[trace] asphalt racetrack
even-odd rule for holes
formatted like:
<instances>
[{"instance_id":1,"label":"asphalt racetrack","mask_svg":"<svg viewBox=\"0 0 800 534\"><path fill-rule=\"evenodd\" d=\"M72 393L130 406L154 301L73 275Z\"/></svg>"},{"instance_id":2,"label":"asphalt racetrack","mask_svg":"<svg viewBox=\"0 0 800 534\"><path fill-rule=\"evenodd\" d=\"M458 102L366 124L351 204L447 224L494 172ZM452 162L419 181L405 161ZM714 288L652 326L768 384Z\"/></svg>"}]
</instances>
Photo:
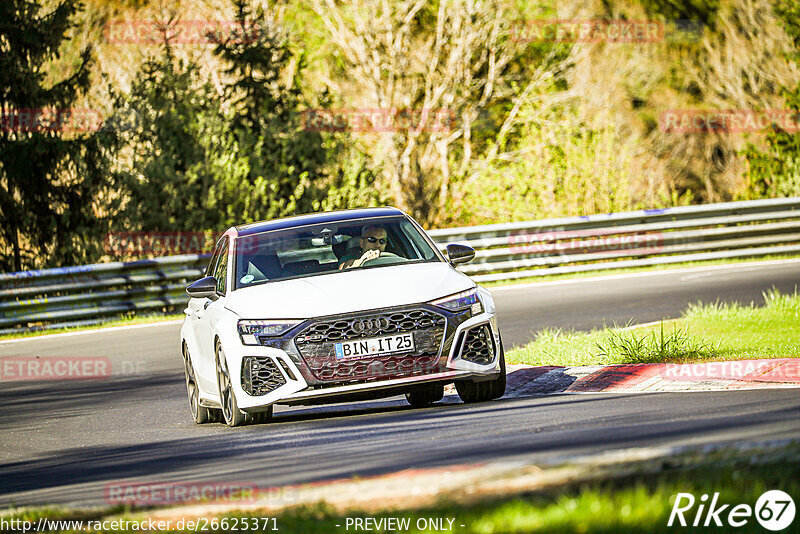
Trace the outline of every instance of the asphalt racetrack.
<instances>
[{"instance_id":1,"label":"asphalt racetrack","mask_svg":"<svg viewBox=\"0 0 800 534\"><path fill-rule=\"evenodd\" d=\"M800 389L676 393L552 395L507 399L467 406L452 396L428 409L412 410L401 396L381 401L318 407L278 407L273 423L230 429L221 424L195 425L190 419L178 342L179 325L173 323L0 343L0 356L102 356L111 360L112 376L103 380L0 382L0 506L55 503L83 506L106 504L103 488L119 482L244 481L266 487L386 473L412 468L439 467L494 460L534 461L634 447L800 438ZM523 344L544 327L584 330L611 324L644 323L677 316L690 302L763 302L762 292L772 287L788 293L800 284L800 261L792 260L541 283L493 289L506 348Z\"/></svg>"}]
</instances>

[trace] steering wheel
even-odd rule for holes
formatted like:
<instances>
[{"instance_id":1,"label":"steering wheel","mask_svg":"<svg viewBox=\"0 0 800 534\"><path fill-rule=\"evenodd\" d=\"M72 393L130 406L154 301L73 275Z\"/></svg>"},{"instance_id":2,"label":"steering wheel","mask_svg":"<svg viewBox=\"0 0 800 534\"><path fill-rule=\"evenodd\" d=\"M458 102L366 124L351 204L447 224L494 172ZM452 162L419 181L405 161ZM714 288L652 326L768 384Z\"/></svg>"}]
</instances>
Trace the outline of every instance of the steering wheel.
<instances>
[{"instance_id":1,"label":"steering wheel","mask_svg":"<svg viewBox=\"0 0 800 534\"><path fill-rule=\"evenodd\" d=\"M402 257L390 252L382 252L378 258L367 260L362 263L362 266L381 265L398 263L406 260L406 258Z\"/></svg>"}]
</instances>

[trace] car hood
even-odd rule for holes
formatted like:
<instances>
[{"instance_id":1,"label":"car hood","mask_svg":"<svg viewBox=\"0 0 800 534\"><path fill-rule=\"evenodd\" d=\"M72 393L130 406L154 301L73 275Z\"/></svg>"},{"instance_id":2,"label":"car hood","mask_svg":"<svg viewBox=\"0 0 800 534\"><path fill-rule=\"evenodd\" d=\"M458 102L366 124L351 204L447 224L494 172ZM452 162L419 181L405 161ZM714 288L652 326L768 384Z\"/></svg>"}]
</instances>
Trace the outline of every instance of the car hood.
<instances>
[{"instance_id":1,"label":"car hood","mask_svg":"<svg viewBox=\"0 0 800 534\"><path fill-rule=\"evenodd\" d=\"M236 290L230 294L224 306L244 319L298 319L425 302L472 288L476 285L465 275L455 270L444 262L392 266L333 273L264 284Z\"/></svg>"}]
</instances>

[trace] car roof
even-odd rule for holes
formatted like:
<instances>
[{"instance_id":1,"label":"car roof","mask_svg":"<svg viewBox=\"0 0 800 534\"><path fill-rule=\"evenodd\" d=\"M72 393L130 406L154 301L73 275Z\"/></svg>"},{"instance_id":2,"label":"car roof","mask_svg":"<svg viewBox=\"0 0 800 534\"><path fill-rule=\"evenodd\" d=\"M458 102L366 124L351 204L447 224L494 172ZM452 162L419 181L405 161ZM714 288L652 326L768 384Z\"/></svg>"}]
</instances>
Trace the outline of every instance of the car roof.
<instances>
[{"instance_id":1,"label":"car roof","mask_svg":"<svg viewBox=\"0 0 800 534\"><path fill-rule=\"evenodd\" d=\"M367 208L344 210L310 214L295 216L252 223L235 227L239 237L251 235L267 231L278 230L302 226L332 222L340 222L359 219L377 217L400 216L405 215L403 211L393 207L382 207L378 208Z\"/></svg>"}]
</instances>

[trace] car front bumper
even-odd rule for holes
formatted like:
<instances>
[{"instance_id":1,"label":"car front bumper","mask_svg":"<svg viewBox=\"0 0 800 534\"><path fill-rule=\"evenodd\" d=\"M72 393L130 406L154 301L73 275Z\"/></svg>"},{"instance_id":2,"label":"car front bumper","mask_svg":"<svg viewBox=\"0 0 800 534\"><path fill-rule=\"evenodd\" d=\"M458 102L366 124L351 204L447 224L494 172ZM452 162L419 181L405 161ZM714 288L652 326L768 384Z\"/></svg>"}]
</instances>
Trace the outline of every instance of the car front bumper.
<instances>
[{"instance_id":1,"label":"car front bumper","mask_svg":"<svg viewBox=\"0 0 800 534\"><path fill-rule=\"evenodd\" d=\"M340 396L343 402L364 395L386 396L401 393L421 384L436 382L451 382L457 380L471 380L475 381L490 380L500 373L499 355L500 351L499 335L494 314L485 312L465 320L455 328L442 348L436 368L423 374L397 377L390 377L329 384L311 383L305 378L308 374L308 369L301 369L302 362L297 362L295 357L283 350L271 347L238 345L227 349L226 354L232 377L242 377L242 362L248 357L256 357L262 361L269 362L281 385L262 395L251 395L243 388L241 379L232 381L238 404L242 410L255 412L274 404L315 404L335 401ZM464 339L470 331L477 328L487 328L492 338L491 360L485 363L477 363L464 359Z\"/></svg>"}]
</instances>

